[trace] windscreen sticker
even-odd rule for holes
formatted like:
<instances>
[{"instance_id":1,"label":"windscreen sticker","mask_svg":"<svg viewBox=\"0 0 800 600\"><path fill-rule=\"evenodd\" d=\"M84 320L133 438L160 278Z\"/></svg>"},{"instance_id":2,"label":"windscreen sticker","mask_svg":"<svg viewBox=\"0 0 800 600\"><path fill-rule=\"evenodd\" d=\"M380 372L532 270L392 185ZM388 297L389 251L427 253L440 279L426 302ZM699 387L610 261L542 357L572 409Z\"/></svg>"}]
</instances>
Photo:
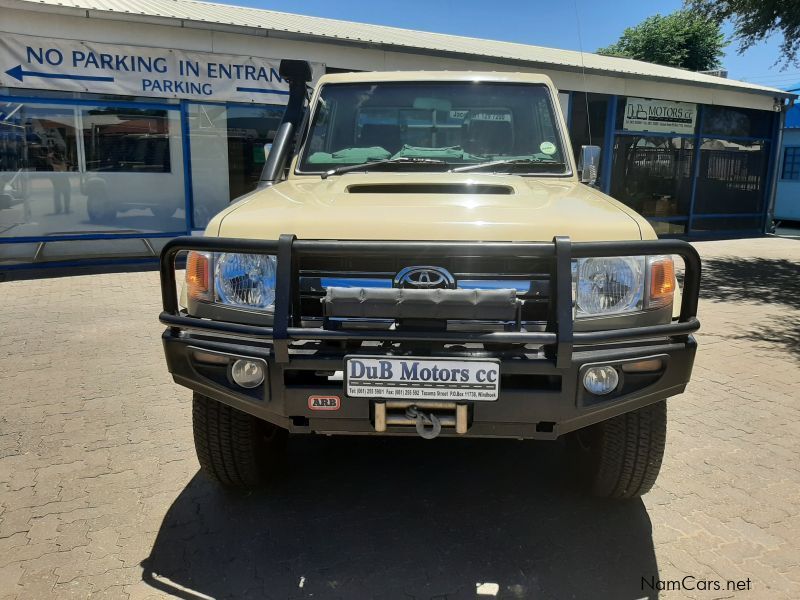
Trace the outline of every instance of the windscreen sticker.
<instances>
[{"instance_id":1,"label":"windscreen sticker","mask_svg":"<svg viewBox=\"0 0 800 600\"><path fill-rule=\"evenodd\" d=\"M554 143L547 141L545 141L540 144L540 148L541 152L548 155L552 155L556 153L557 149Z\"/></svg>"},{"instance_id":2,"label":"windscreen sticker","mask_svg":"<svg viewBox=\"0 0 800 600\"><path fill-rule=\"evenodd\" d=\"M511 115L508 113L497 113L482 112L478 113L474 113L470 117L472 121L487 121L510 122L511 120Z\"/></svg>"}]
</instances>

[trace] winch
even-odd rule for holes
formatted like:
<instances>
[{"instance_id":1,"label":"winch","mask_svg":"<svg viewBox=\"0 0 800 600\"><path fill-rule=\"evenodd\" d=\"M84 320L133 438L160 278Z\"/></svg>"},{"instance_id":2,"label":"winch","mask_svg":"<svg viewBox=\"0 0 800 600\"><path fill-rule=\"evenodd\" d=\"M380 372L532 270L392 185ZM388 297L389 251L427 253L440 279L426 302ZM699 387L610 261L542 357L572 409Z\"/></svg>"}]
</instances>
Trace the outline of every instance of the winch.
<instances>
[{"instance_id":1,"label":"winch","mask_svg":"<svg viewBox=\"0 0 800 600\"><path fill-rule=\"evenodd\" d=\"M415 427L418 434L425 439L432 439L438 437L443 428L454 428L457 434L463 434L467 432L468 426L468 405L454 402L430 401L387 400L374 402L374 424L376 432L385 432L388 426L396 426Z\"/></svg>"}]
</instances>

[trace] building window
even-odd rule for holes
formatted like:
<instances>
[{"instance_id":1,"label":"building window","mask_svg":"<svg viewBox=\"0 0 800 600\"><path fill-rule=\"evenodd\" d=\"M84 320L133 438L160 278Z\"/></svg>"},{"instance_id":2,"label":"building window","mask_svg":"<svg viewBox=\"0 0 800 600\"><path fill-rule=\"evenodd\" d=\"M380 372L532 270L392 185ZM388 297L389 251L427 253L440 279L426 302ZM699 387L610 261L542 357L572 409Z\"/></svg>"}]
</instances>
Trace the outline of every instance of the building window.
<instances>
[{"instance_id":1,"label":"building window","mask_svg":"<svg viewBox=\"0 0 800 600\"><path fill-rule=\"evenodd\" d=\"M702 140L695 203L695 212L698 216L706 214L741 214L760 213L763 209L764 191L768 158L767 145L765 141L748 142L706 138Z\"/></svg>"},{"instance_id":2,"label":"building window","mask_svg":"<svg viewBox=\"0 0 800 600\"><path fill-rule=\"evenodd\" d=\"M182 149L179 110L148 108L123 108L111 102L94 104L23 100L7 97L1 110L0 127L0 236L7 238L36 238L45 243L36 250L36 258L43 261L97 256L97 247L102 246L112 254L121 246L118 240L96 245L90 249L79 241L60 242L55 239L67 236L79 240L83 237L113 234L138 235L186 232ZM18 259L8 243L0 249L0 263ZM137 253L153 254L140 239L132 241Z\"/></svg>"},{"instance_id":3,"label":"building window","mask_svg":"<svg viewBox=\"0 0 800 600\"><path fill-rule=\"evenodd\" d=\"M256 188L266 159L267 146L272 142L285 110L285 106L258 106L233 104L227 106L227 126L228 150L230 201L250 192Z\"/></svg>"},{"instance_id":4,"label":"building window","mask_svg":"<svg viewBox=\"0 0 800 600\"><path fill-rule=\"evenodd\" d=\"M207 104L190 103L187 108L191 161L193 213L193 229L204 228L215 214L227 207L231 201L255 189L258 183L265 160L268 145L272 143L276 131L280 123L285 107L281 106L267 106Z\"/></svg>"},{"instance_id":5,"label":"building window","mask_svg":"<svg viewBox=\"0 0 800 600\"><path fill-rule=\"evenodd\" d=\"M78 170L78 149L74 109L67 106L33 105L9 102L0 119L0 172L4 173L5 178L10 178L10 174L18 174L14 179L21 182L20 174L26 172L69 172Z\"/></svg>"},{"instance_id":6,"label":"building window","mask_svg":"<svg viewBox=\"0 0 800 600\"><path fill-rule=\"evenodd\" d=\"M578 92L573 92L570 110L570 136L573 148L573 155L577 162L580 156L581 147L585 145L599 145L602 149L598 173L602 173L602 164L609 149L602 148L604 144L609 96L601 94Z\"/></svg>"},{"instance_id":7,"label":"building window","mask_svg":"<svg viewBox=\"0 0 800 600\"><path fill-rule=\"evenodd\" d=\"M694 139L686 137L619 135L614 139L611 195L649 219L659 233L683 234L689 211L691 193L691 176L694 152Z\"/></svg>"},{"instance_id":8,"label":"building window","mask_svg":"<svg viewBox=\"0 0 800 600\"><path fill-rule=\"evenodd\" d=\"M86 156L86 171L93 172L171 173L171 168L168 112L164 110L146 110L101 107L82 110L82 125Z\"/></svg>"},{"instance_id":9,"label":"building window","mask_svg":"<svg viewBox=\"0 0 800 600\"><path fill-rule=\"evenodd\" d=\"M795 146L793 147L786 147L784 151L784 159L782 173L782 179L789 180L800 180L800 146Z\"/></svg>"}]
</instances>

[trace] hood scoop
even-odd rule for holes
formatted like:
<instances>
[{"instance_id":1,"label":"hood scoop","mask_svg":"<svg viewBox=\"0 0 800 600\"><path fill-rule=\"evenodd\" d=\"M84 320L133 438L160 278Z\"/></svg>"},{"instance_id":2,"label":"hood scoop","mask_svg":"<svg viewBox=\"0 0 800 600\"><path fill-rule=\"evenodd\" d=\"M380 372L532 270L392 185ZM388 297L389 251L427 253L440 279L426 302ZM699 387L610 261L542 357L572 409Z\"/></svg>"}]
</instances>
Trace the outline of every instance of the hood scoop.
<instances>
[{"instance_id":1,"label":"hood scoop","mask_svg":"<svg viewBox=\"0 0 800 600\"><path fill-rule=\"evenodd\" d=\"M355 184L347 187L347 192L354 194L360 193L375 194L447 194L452 195L456 194L475 195L511 195L515 193L514 188L510 186L502 185L471 183L375 183L373 184Z\"/></svg>"}]
</instances>

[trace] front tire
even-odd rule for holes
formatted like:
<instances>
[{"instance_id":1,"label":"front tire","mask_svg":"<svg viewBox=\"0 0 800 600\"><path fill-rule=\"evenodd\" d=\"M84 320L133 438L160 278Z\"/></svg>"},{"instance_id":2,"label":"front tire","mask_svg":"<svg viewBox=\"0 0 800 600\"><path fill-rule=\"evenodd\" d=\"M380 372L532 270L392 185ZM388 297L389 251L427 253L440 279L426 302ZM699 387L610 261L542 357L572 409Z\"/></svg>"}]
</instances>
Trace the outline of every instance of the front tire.
<instances>
[{"instance_id":1,"label":"front tire","mask_svg":"<svg viewBox=\"0 0 800 600\"><path fill-rule=\"evenodd\" d=\"M665 449L667 416L666 401L656 403L571 433L568 442L581 484L596 496L621 499L638 498L650 490L658 477Z\"/></svg>"},{"instance_id":2,"label":"front tire","mask_svg":"<svg viewBox=\"0 0 800 600\"><path fill-rule=\"evenodd\" d=\"M196 453L203 473L225 487L247 489L259 488L283 465L287 434L285 430L195 392L193 399L193 428Z\"/></svg>"}]
</instances>

